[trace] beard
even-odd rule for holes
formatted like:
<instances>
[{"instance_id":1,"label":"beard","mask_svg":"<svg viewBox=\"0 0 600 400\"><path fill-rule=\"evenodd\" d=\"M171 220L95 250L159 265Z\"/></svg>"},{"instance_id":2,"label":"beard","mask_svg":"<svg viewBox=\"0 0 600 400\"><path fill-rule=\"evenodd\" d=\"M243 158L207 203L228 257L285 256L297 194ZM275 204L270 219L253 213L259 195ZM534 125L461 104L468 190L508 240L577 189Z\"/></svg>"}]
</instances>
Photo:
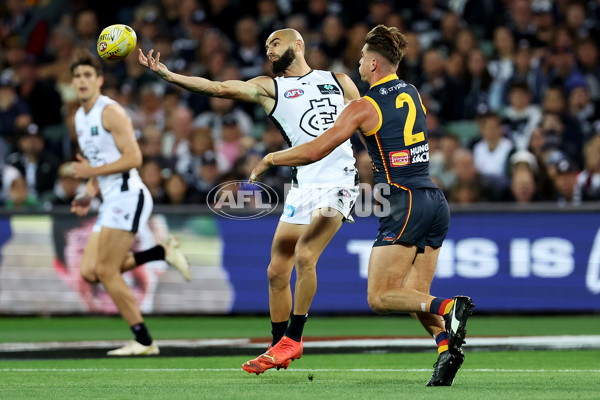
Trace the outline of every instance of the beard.
<instances>
[{"instance_id":1,"label":"beard","mask_svg":"<svg viewBox=\"0 0 600 400\"><path fill-rule=\"evenodd\" d=\"M295 59L295 54L292 48L287 49L283 55L277 60L272 62L272 72L276 75L283 74Z\"/></svg>"}]
</instances>

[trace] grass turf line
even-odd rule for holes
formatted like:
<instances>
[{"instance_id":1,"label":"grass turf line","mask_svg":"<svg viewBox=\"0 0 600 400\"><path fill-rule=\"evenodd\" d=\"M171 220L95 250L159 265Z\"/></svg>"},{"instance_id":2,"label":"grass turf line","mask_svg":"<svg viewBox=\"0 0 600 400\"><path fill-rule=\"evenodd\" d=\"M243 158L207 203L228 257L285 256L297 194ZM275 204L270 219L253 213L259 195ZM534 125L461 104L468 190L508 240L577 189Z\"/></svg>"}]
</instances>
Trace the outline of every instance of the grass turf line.
<instances>
[{"instance_id":1,"label":"grass turf line","mask_svg":"<svg viewBox=\"0 0 600 400\"><path fill-rule=\"evenodd\" d=\"M388 399L397 398L424 399L507 399L596 399L600 374L598 367L600 351L517 352L469 353L453 387L431 388L423 386L432 373L426 369L435 359L436 354L414 354L312 355L293 362L289 371L269 371L259 376L247 374L239 368L246 358L240 357L169 358L36 361L0 361L0 398L23 399L255 399L274 398L301 399ZM385 367L403 371L338 371L352 369L381 369ZM225 371L199 371L200 368L221 368ZM38 368L65 369L39 372ZM337 371L321 371L328 368ZM489 371L503 369L509 371ZM536 372L523 371L529 369Z\"/></svg>"}]
</instances>

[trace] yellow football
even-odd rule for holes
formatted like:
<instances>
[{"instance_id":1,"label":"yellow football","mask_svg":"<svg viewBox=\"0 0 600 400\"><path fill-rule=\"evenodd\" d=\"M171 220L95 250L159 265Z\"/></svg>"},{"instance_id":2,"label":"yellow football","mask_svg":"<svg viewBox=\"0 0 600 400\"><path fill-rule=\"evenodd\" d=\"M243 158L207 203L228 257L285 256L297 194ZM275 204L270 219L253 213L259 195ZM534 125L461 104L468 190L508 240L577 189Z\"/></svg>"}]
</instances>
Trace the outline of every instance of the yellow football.
<instances>
[{"instance_id":1,"label":"yellow football","mask_svg":"<svg viewBox=\"0 0 600 400\"><path fill-rule=\"evenodd\" d=\"M135 49L137 41L137 36L134 30L129 26L121 24L116 24L107 27L102 30L97 42L97 51L101 58L108 61L120 61L126 57Z\"/></svg>"}]
</instances>

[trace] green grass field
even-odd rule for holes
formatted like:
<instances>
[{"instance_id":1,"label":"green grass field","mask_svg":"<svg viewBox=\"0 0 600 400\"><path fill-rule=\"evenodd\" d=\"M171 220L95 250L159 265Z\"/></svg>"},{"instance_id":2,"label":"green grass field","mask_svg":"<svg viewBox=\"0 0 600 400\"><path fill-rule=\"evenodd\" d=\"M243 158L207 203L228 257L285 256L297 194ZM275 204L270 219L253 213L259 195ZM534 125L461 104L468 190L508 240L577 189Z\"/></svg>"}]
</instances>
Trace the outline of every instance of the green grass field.
<instances>
[{"instance_id":1,"label":"green grass field","mask_svg":"<svg viewBox=\"0 0 600 400\"><path fill-rule=\"evenodd\" d=\"M432 344L432 353L406 353L307 355L293 363L287 371L269 371L259 376L246 374L240 367L249 356L54 360L14 360L0 361L0 399L312 399L503 399L600 399L600 350L577 351L469 352L452 388L425 388L436 354ZM0 342L130 339L130 333L119 318L0 318ZM156 339L234 337L267 337L269 319L254 317L150 317L146 321ZM597 316L548 317L497 317L477 316L469 321L469 334L481 336L528 335L577 335L598 333ZM424 335L416 322L407 317L311 317L305 333L315 336L401 336Z\"/></svg>"}]
</instances>

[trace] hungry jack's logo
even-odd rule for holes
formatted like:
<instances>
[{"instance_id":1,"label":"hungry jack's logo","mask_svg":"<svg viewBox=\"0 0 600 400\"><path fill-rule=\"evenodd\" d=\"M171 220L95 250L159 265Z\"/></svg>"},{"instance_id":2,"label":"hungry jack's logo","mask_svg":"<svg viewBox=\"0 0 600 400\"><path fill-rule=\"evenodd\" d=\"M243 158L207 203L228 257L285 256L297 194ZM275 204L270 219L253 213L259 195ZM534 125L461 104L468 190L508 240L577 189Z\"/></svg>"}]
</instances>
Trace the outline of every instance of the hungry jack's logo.
<instances>
[{"instance_id":1,"label":"hungry jack's logo","mask_svg":"<svg viewBox=\"0 0 600 400\"><path fill-rule=\"evenodd\" d=\"M401 151L394 151L389 153L390 165L393 167L397 167L404 166L410 164L410 158L409 151L407 150L403 150Z\"/></svg>"}]
</instances>

